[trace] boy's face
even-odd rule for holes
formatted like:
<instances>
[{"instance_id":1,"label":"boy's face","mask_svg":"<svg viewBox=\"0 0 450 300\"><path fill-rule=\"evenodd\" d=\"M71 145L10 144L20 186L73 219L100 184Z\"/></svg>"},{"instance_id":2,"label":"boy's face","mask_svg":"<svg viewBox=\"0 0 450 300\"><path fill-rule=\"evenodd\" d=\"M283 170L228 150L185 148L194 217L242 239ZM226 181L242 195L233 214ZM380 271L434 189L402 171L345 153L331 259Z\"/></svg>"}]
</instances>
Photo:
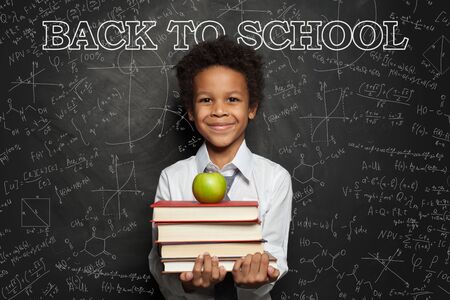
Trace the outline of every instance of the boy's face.
<instances>
[{"instance_id":1,"label":"boy's face","mask_svg":"<svg viewBox=\"0 0 450 300\"><path fill-rule=\"evenodd\" d=\"M218 148L234 147L238 148L245 136L245 130L248 123L248 119L254 119L257 109L257 105L251 108L249 106L249 93L245 76L239 72L227 67L221 66L211 66L201 71L194 77L193 88L194 95L192 110L188 112L189 120L194 121L197 129L209 144Z\"/></svg>"}]
</instances>

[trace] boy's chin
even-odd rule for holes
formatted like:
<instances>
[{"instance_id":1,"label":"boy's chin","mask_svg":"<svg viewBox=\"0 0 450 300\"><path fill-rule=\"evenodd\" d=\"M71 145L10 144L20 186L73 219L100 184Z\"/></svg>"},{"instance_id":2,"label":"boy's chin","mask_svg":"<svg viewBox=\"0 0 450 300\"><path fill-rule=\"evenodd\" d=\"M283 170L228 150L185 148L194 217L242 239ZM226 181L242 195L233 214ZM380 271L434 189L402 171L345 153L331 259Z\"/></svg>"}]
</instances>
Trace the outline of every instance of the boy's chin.
<instances>
[{"instance_id":1,"label":"boy's chin","mask_svg":"<svg viewBox=\"0 0 450 300\"><path fill-rule=\"evenodd\" d=\"M227 142L229 143L223 142L211 141L207 141L208 146L219 149L223 149L228 147L233 143Z\"/></svg>"},{"instance_id":2,"label":"boy's chin","mask_svg":"<svg viewBox=\"0 0 450 300\"><path fill-rule=\"evenodd\" d=\"M224 150L230 147L239 141L220 140L206 140L207 145L216 149L220 149Z\"/></svg>"}]
</instances>

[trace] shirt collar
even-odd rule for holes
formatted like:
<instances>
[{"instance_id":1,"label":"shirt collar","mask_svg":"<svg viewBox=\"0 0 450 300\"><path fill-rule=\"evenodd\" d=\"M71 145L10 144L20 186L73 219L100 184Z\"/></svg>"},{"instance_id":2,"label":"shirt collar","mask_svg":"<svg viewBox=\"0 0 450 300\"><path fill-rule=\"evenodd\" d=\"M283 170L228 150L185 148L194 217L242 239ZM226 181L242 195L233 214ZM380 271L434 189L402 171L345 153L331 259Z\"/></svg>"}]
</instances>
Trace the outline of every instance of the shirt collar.
<instances>
[{"instance_id":1,"label":"shirt collar","mask_svg":"<svg viewBox=\"0 0 450 300\"><path fill-rule=\"evenodd\" d=\"M252 164L253 154L247 146L245 140L243 140L235 156L232 161L224 166L224 169L231 165L238 169L244 176L248 180L250 180L252 168ZM197 152L195 157L197 168L198 173L204 172L205 169L208 164L213 164L210 160L206 145L204 142Z\"/></svg>"}]
</instances>

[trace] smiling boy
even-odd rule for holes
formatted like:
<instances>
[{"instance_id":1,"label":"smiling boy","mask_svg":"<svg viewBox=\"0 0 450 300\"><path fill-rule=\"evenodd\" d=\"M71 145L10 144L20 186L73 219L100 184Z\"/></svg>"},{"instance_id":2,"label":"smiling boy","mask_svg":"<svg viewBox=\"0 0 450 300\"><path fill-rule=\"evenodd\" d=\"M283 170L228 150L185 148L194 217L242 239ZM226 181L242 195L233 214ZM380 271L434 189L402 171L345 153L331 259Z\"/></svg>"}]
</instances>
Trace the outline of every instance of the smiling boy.
<instances>
[{"instance_id":1,"label":"smiling boy","mask_svg":"<svg viewBox=\"0 0 450 300\"><path fill-rule=\"evenodd\" d=\"M216 257L212 257L207 253L199 254L192 271L179 274L163 275L160 259L155 243L149 256L149 267L166 299L270 299L270 291L277 280L287 273L287 250L292 201L291 175L281 166L250 151L245 142L245 133L249 120L254 119L263 95L264 80L262 68L262 59L253 49L236 43L223 35L214 41L201 43L195 46L176 66L181 96L189 117L205 140L196 155L178 162L162 170L154 201L167 200L193 200L192 181L197 174L206 170L219 172L226 176L235 175L234 180L227 194L230 199L247 201L258 200L263 239L267 241L263 248L277 258L277 268L269 267L268 255L264 253L252 253L236 261L232 272L227 275L235 285L225 289L230 295L222 293L226 272ZM153 242L158 232L153 227Z\"/></svg>"}]
</instances>

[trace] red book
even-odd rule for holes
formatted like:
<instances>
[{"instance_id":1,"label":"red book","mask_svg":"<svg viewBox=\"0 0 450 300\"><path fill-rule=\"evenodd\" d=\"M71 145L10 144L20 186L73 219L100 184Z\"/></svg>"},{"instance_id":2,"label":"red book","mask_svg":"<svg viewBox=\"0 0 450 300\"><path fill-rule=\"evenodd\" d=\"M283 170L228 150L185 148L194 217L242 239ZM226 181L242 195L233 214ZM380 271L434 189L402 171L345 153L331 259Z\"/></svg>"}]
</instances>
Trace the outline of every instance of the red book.
<instances>
[{"instance_id":1,"label":"red book","mask_svg":"<svg viewBox=\"0 0 450 300\"><path fill-rule=\"evenodd\" d=\"M170 259L174 258L181 259L187 259L195 257L202 253L207 252L212 256L223 257L229 257L244 256L249 253L264 252L263 241L258 241L256 242L237 242L217 243L213 242L207 243L187 243L165 244L161 244L161 259Z\"/></svg>"},{"instance_id":2,"label":"red book","mask_svg":"<svg viewBox=\"0 0 450 300\"><path fill-rule=\"evenodd\" d=\"M184 243L188 242L193 243L203 243L207 242L211 243L224 242L238 242L261 241L262 237L261 227L259 223L243 222L245 223L239 222L225 223L221 222L207 223L191 223L166 223L164 224L158 223L158 239L155 243L161 243L165 244L174 243Z\"/></svg>"},{"instance_id":3,"label":"red book","mask_svg":"<svg viewBox=\"0 0 450 300\"><path fill-rule=\"evenodd\" d=\"M154 209L152 222L161 223L180 223L221 222L258 222L258 201L227 201L210 204L205 204L194 201L171 201L163 200L150 205Z\"/></svg>"},{"instance_id":4,"label":"red book","mask_svg":"<svg viewBox=\"0 0 450 300\"><path fill-rule=\"evenodd\" d=\"M183 272L192 271L195 263L195 258L183 258L179 259L163 259L160 261L164 264L164 269L163 274L172 273L178 273ZM232 271L234 265L236 260L241 257L246 255L242 255L237 257L219 257L219 261L220 265L224 266L226 271ZM277 263L276 264L277 259L272 255L270 253L266 252L269 256L269 265L274 268L278 268Z\"/></svg>"}]
</instances>

